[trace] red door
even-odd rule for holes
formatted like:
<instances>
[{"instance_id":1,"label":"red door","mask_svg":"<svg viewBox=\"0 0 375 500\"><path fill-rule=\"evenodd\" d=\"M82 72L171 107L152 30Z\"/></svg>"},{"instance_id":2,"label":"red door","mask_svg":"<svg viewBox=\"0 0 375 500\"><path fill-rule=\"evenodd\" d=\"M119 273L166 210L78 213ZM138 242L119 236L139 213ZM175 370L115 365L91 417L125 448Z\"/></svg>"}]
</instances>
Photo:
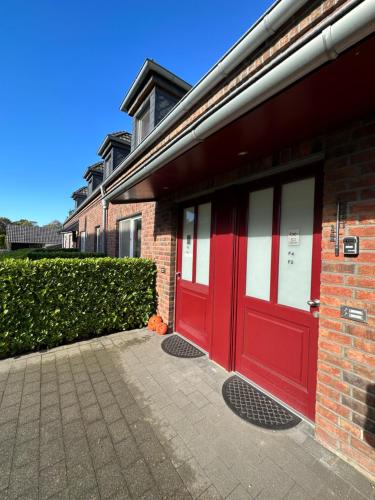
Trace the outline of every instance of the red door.
<instances>
[{"instance_id":1,"label":"red door","mask_svg":"<svg viewBox=\"0 0 375 500\"><path fill-rule=\"evenodd\" d=\"M176 312L175 317L176 331L184 336L208 352L210 343L211 323L211 289L210 285L211 277L211 221L212 217L210 201L200 203L193 203L181 208L179 231L177 244L176 303Z\"/></svg>"},{"instance_id":2,"label":"red door","mask_svg":"<svg viewBox=\"0 0 375 500\"><path fill-rule=\"evenodd\" d=\"M321 226L320 174L313 171L308 177L301 178L290 176L254 185L246 191L240 211L238 274L237 324L235 344L235 370L252 380L311 419L314 419L316 384L318 324L317 315L319 300Z\"/></svg>"}]
</instances>

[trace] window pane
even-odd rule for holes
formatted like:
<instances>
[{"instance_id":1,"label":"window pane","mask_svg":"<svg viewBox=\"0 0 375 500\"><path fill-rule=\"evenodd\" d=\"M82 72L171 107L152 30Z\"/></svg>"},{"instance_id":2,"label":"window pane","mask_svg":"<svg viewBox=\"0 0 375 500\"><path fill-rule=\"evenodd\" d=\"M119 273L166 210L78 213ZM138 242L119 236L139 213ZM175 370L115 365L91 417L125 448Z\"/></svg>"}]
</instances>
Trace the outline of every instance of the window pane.
<instances>
[{"instance_id":1,"label":"window pane","mask_svg":"<svg viewBox=\"0 0 375 500\"><path fill-rule=\"evenodd\" d=\"M124 220L120 221L119 226L119 257L129 257L130 255L130 240L131 224L131 220L127 219L128 220Z\"/></svg>"},{"instance_id":2,"label":"window pane","mask_svg":"<svg viewBox=\"0 0 375 500\"><path fill-rule=\"evenodd\" d=\"M272 232L273 210L273 188L250 192L249 199L247 257L246 286L246 295L265 300L270 300L271 253L272 249Z\"/></svg>"},{"instance_id":3,"label":"window pane","mask_svg":"<svg viewBox=\"0 0 375 500\"><path fill-rule=\"evenodd\" d=\"M100 229L98 226L96 229L96 238L95 249L98 253L99 252L101 251L100 244Z\"/></svg>"},{"instance_id":4,"label":"window pane","mask_svg":"<svg viewBox=\"0 0 375 500\"><path fill-rule=\"evenodd\" d=\"M192 281L193 252L194 228L194 207L190 207L183 210L183 230L182 253L182 279Z\"/></svg>"},{"instance_id":5,"label":"window pane","mask_svg":"<svg viewBox=\"0 0 375 500\"><path fill-rule=\"evenodd\" d=\"M142 219L140 218L136 218L138 219L134 219L134 223L133 244L133 257L140 257L141 255L141 235Z\"/></svg>"},{"instance_id":6,"label":"window pane","mask_svg":"<svg viewBox=\"0 0 375 500\"><path fill-rule=\"evenodd\" d=\"M309 307L306 301L310 299L311 285L312 247L314 211L314 178L286 184L282 188L280 240L279 265L278 296L278 303L308 311Z\"/></svg>"},{"instance_id":7,"label":"window pane","mask_svg":"<svg viewBox=\"0 0 375 500\"><path fill-rule=\"evenodd\" d=\"M86 232L81 232L80 235L80 248L81 252L85 252L86 248Z\"/></svg>"},{"instance_id":8,"label":"window pane","mask_svg":"<svg viewBox=\"0 0 375 500\"><path fill-rule=\"evenodd\" d=\"M211 203L206 203L198 206L198 216L197 239L196 273L196 282L201 284L208 285L209 281L210 248L211 222Z\"/></svg>"}]
</instances>

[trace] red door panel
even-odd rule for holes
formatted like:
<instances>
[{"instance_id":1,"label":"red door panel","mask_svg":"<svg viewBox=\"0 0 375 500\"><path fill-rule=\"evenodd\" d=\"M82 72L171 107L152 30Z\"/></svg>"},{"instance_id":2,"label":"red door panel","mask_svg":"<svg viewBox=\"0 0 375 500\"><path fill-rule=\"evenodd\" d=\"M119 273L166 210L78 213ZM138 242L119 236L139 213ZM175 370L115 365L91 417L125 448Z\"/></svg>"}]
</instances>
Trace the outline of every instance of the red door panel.
<instances>
[{"instance_id":1,"label":"red door panel","mask_svg":"<svg viewBox=\"0 0 375 500\"><path fill-rule=\"evenodd\" d=\"M245 192L240 211L238 272L237 327L236 332L235 369L299 411L314 420L315 407L318 321L314 314L316 308L305 309L278 304L278 285L281 232L281 197L282 187L285 183L300 179L292 174L275 180L252 187ZM256 298L246 295L247 251L253 240L248 235L248 209L249 191L273 186L273 210L272 233L269 238L271 245L270 281L269 300ZM313 202L314 219L313 224L313 234L308 236L311 240L312 249L311 280L311 292L309 298L319 299L321 223L320 208L321 204L320 193L320 171L313 170L308 177L315 176L315 198ZM294 252L290 259L292 266L296 247L290 246L290 253ZM287 241L284 233L283 246ZM300 238L307 238L303 233Z\"/></svg>"},{"instance_id":2,"label":"red door panel","mask_svg":"<svg viewBox=\"0 0 375 500\"><path fill-rule=\"evenodd\" d=\"M199 207L208 203L200 201L201 202L190 203L189 207L194 213L194 223L189 226L188 234L184 234L184 221L183 216L185 207L181 207L181 211L178 236L177 247L176 299L175 322L175 330L179 333L199 346L205 351L209 351L211 329L212 309L211 305L212 299L212 292L209 283L211 279L210 275L208 279L208 283L204 284L198 282L198 276L197 267L199 264L197 260L197 246L199 215ZM191 271L190 275L186 277L183 271L183 265L184 239L189 241L191 252L190 260L187 265ZM212 250L210 245L209 270L209 276L211 271Z\"/></svg>"},{"instance_id":3,"label":"red door panel","mask_svg":"<svg viewBox=\"0 0 375 500\"><path fill-rule=\"evenodd\" d=\"M235 320L234 304L235 296L235 275L234 270L236 254L236 203L237 197L236 192L228 189L216 194L213 204L213 227L212 242L213 252L212 257L213 261L212 296L213 307L212 322L212 332L210 350L210 358L227 370L231 370L231 348L234 329L233 325Z\"/></svg>"},{"instance_id":4,"label":"red door panel","mask_svg":"<svg viewBox=\"0 0 375 500\"><path fill-rule=\"evenodd\" d=\"M242 342L243 350L242 356L244 365L246 361L258 365L259 369L266 369L273 375L287 378L294 381L304 389L306 389L306 373L304 361L308 355L307 348L309 344L309 339L310 329L300 324L284 321L277 317L273 317L269 315L263 315L257 311L252 311L246 308L245 315L244 331L247 333ZM261 330L262 334L258 335Z\"/></svg>"},{"instance_id":5,"label":"red door panel","mask_svg":"<svg viewBox=\"0 0 375 500\"><path fill-rule=\"evenodd\" d=\"M209 306L208 302L209 298L208 290L204 290L198 291L198 286L187 283L180 283L180 289L179 300L180 306L178 318L178 332L184 333L188 337L196 343L206 349L208 341L207 337L209 329L209 321L208 314Z\"/></svg>"}]
</instances>

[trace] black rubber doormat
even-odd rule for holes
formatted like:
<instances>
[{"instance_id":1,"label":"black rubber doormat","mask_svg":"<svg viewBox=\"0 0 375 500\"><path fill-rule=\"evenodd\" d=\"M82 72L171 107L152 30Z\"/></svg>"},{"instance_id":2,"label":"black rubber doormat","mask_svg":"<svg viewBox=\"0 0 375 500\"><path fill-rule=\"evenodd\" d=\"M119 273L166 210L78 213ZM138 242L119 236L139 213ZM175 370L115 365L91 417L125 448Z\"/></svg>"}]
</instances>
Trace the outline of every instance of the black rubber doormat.
<instances>
[{"instance_id":1,"label":"black rubber doormat","mask_svg":"<svg viewBox=\"0 0 375 500\"><path fill-rule=\"evenodd\" d=\"M257 426L274 430L288 429L297 425L301 419L267 395L237 376L232 376L224 382L222 389L223 398L230 409L241 418Z\"/></svg>"},{"instance_id":2,"label":"black rubber doormat","mask_svg":"<svg viewBox=\"0 0 375 500\"><path fill-rule=\"evenodd\" d=\"M200 357L206 355L202 351L197 348L177 335L171 335L164 339L161 345L162 349L167 353L173 356L183 358L195 358Z\"/></svg>"}]
</instances>

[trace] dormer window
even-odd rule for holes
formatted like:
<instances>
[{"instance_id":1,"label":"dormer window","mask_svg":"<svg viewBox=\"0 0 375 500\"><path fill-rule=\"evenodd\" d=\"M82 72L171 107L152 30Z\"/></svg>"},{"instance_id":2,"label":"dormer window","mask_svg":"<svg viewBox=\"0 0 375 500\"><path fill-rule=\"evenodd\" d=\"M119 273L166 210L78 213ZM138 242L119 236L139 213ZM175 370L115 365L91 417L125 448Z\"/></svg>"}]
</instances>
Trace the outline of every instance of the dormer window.
<instances>
[{"instance_id":1,"label":"dormer window","mask_svg":"<svg viewBox=\"0 0 375 500\"><path fill-rule=\"evenodd\" d=\"M123 131L119 131L107 135L104 140L97 153L104 159L103 163L104 179L108 178L112 173L130 152L132 137L130 133Z\"/></svg>"},{"instance_id":2,"label":"dormer window","mask_svg":"<svg viewBox=\"0 0 375 500\"><path fill-rule=\"evenodd\" d=\"M149 101L143 108L140 112L135 118L135 144L137 145L148 135L151 130L151 120L150 105Z\"/></svg>"},{"instance_id":3,"label":"dormer window","mask_svg":"<svg viewBox=\"0 0 375 500\"><path fill-rule=\"evenodd\" d=\"M190 85L169 71L150 59L146 60L133 84L129 90L120 108L133 118L133 131L132 148L137 147L152 131L158 124L190 89Z\"/></svg>"}]
</instances>

